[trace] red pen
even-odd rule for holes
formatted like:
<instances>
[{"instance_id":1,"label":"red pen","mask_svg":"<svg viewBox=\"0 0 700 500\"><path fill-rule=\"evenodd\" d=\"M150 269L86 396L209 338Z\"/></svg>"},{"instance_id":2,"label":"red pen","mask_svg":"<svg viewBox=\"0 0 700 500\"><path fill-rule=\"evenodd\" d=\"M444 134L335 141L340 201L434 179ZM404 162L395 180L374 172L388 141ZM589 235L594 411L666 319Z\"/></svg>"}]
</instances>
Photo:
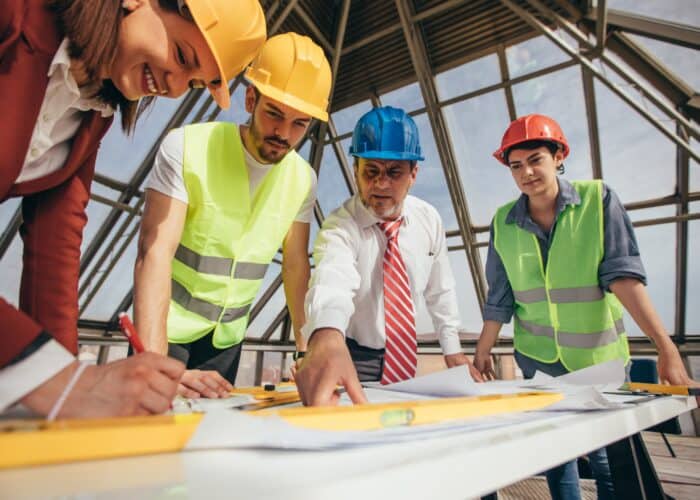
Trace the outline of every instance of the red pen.
<instances>
[{"instance_id":1,"label":"red pen","mask_svg":"<svg viewBox=\"0 0 700 500\"><path fill-rule=\"evenodd\" d=\"M141 353L145 351L145 349L137 333L133 324L125 311L118 314L119 319L119 323L122 330L126 336L133 349L135 353Z\"/></svg>"},{"instance_id":2,"label":"red pen","mask_svg":"<svg viewBox=\"0 0 700 500\"><path fill-rule=\"evenodd\" d=\"M126 312L121 312L118 316L121 329L126 336L135 353L142 353L146 351L138 335L134 326ZM172 411L173 407L172 402L169 407Z\"/></svg>"}]
</instances>

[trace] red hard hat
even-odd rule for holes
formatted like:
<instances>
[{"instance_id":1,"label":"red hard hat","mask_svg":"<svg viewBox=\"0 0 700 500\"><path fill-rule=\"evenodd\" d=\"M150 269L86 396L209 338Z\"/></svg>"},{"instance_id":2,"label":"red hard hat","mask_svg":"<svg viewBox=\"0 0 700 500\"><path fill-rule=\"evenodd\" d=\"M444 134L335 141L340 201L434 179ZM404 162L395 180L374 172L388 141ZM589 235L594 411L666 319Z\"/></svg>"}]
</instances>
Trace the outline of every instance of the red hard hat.
<instances>
[{"instance_id":1,"label":"red hard hat","mask_svg":"<svg viewBox=\"0 0 700 500\"><path fill-rule=\"evenodd\" d=\"M505 156L506 152L513 147L524 142L536 140L541 140L554 142L562 146L564 158L568 156L570 148L561 128L557 122L548 116L536 114L530 114L518 118L511 123L503 136L500 148L492 155L499 161L505 165L508 166Z\"/></svg>"}]
</instances>

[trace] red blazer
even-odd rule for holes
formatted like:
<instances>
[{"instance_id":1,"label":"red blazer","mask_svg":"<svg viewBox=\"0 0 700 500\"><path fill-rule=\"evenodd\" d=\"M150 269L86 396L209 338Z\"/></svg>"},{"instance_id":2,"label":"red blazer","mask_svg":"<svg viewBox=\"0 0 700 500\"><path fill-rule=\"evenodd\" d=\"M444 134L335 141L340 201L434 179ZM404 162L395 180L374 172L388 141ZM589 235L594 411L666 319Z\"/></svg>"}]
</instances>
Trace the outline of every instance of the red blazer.
<instances>
[{"instance_id":1,"label":"red blazer","mask_svg":"<svg viewBox=\"0 0 700 500\"><path fill-rule=\"evenodd\" d=\"M20 354L42 331L46 331L73 353L77 353L78 283L82 232L87 220L85 208L88 201L98 146L112 121L95 112L87 112L73 141L72 148L64 167L42 178L15 184L23 164L36 120L39 114L48 82L47 70L64 36L57 27L54 15L47 10L43 0L0 0L0 203L10 197L22 196L23 221L20 231L24 245L19 311L0 297L0 368L4 367Z\"/></svg>"}]
</instances>

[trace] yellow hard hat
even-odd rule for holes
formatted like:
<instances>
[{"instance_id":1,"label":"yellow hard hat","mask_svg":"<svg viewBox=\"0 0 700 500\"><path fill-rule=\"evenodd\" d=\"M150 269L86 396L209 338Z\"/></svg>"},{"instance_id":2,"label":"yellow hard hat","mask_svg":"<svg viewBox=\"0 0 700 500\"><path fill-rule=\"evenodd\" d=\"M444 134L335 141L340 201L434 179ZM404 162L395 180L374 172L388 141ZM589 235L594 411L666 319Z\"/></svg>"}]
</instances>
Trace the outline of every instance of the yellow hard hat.
<instances>
[{"instance_id":1,"label":"yellow hard hat","mask_svg":"<svg viewBox=\"0 0 700 500\"><path fill-rule=\"evenodd\" d=\"M246 79L258 89L261 94L285 104L299 111L324 121L328 120L327 108L331 85L331 69L322 49L308 37L291 32L274 36L267 41L259 54L245 73Z\"/></svg>"},{"instance_id":2,"label":"yellow hard hat","mask_svg":"<svg viewBox=\"0 0 700 500\"><path fill-rule=\"evenodd\" d=\"M264 13L258 0L178 0L180 11L186 6L192 18L202 33L216 61L220 74L220 82L207 84L207 86L217 104L223 109L227 109L231 103L227 82L241 72L258 53L266 38L266 23Z\"/></svg>"}]
</instances>

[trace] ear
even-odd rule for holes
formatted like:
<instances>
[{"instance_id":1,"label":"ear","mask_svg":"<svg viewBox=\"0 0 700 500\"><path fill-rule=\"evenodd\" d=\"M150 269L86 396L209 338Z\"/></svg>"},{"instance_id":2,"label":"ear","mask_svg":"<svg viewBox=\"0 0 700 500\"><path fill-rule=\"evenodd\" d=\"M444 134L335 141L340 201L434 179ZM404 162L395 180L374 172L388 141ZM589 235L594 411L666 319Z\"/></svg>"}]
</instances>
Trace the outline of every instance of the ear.
<instances>
[{"instance_id":1,"label":"ear","mask_svg":"<svg viewBox=\"0 0 700 500\"><path fill-rule=\"evenodd\" d=\"M245 99L245 106L246 112L252 114L255 108L256 100L256 95L254 87L251 85L249 85L246 90Z\"/></svg>"},{"instance_id":2,"label":"ear","mask_svg":"<svg viewBox=\"0 0 700 500\"><path fill-rule=\"evenodd\" d=\"M412 169L410 175L411 179L410 186L409 188L413 187L414 184L416 180L419 167L417 163L416 164Z\"/></svg>"},{"instance_id":3,"label":"ear","mask_svg":"<svg viewBox=\"0 0 700 500\"><path fill-rule=\"evenodd\" d=\"M128 12L132 12L141 7L145 4L145 0L122 0L122 5L121 3L122 8L128 11Z\"/></svg>"},{"instance_id":4,"label":"ear","mask_svg":"<svg viewBox=\"0 0 700 500\"><path fill-rule=\"evenodd\" d=\"M558 168L563 162L564 158L564 154L562 149L561 148L556 151L556 152L554 156L555 163Z\"/></svg>"}]
</instances>

